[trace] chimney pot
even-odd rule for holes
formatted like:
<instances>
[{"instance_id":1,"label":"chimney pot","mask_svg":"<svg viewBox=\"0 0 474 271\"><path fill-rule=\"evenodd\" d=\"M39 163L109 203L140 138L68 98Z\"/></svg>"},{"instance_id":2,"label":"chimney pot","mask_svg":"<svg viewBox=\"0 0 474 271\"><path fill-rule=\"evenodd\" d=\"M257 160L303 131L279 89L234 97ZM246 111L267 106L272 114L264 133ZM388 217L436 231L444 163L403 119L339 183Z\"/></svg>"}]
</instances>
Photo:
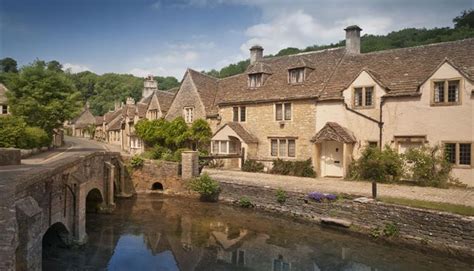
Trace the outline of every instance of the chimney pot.
<instances>
[{"instance_id":1,"label":"chimney pot","mask_svg":"<svg viewBox=\"0 0 474 271\"><path fill-rule=\"evenodd\" d=\"M350 25L352 26L349 26L344 29L346 32L346 52L349 54L355 55L356 54L360 54L360 33L362 30L359 26L355 25Z\"/></svg>"},{"instance_id":2,"label":"chimney pot","mask_svg":"<svg viewBox=\"0 0 474 271\"><path fill-rule=\"evenodd\" d=\"M258 45L255 45L250 48L250 64L253 64L259 61L263 58L263 50L264 50L262 46Z\"/></svg>"}]
</instances>

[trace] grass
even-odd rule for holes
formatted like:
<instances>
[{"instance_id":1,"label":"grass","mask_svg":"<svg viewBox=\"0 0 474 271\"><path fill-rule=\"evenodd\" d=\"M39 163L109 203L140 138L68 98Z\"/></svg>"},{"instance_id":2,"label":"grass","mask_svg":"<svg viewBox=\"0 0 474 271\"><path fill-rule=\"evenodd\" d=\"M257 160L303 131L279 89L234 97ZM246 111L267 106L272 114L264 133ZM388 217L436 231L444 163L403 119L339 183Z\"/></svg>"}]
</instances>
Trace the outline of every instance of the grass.
<instances>
[{"instance_id":1,"label":"grass","mask_svg":"<svg viewBox=\"0 0 474 271\"><path fill-rule=\"evenodd\" d=\"M387 203L402 205L419 208L428 209L453 213L469 216L474 216L474 207L467 206L440 202L434 202L419 200L407 199L401 198L385 197L381 197L377 200Z\"/></svg>"}]
</instances>

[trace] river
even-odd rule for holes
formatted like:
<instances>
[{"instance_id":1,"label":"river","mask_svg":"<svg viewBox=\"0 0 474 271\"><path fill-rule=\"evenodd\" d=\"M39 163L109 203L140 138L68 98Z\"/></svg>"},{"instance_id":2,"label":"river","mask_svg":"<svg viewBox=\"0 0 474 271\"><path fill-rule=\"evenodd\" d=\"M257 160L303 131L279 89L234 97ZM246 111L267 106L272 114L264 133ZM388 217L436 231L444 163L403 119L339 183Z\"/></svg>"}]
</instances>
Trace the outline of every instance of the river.
<instances>
[{"instance_id":1,"label":"river","mask_svg":"<svg viewBox=\"0 0 474 271\"><path fill-rule=\"evenodd\" d=\"M149 194L130 199L119 200L114 214L88 214L87 223L88 243L82 247L72 249L61 246L55 246L45 251L43 262L43 270L133 270L141 271L150 270L207 270L253 270L286 271L307 270L311 271L328 270L473 270L474 266L455 260L391 246L384 246L371 241L349 236L340 232L249 209L244 209L217 203L203 203L190 199L167 197L157 194Z\"/></svg>"}]
</instances>

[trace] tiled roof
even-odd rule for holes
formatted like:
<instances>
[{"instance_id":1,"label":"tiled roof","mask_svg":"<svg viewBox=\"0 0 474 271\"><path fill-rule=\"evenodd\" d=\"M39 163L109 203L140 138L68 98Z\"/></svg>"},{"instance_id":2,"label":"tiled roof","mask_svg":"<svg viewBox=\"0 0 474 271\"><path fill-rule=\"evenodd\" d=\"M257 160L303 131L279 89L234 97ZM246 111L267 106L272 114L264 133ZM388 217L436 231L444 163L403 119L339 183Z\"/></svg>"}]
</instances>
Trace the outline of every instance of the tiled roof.
<instances>
[{"instance_id":1,"label":"tiled roof","mask_svg":"<svg viewBox=\"0 0 474 271\"><path fill-rule=\"evenodd\" d=\"M104 117L102 116L96 116L95 119L96 120L95 123L97 125L102 125L104 122Z\"/></svg>"},{"instance_id":2,"label":"tiled roof","mask_svg":"<svg viewBox=\"0 0 474 271\"><path fill-rule=\"evenodd\" d=\"M246 71L247 74L264 73L268 74L272 74L272 71L270 65L267 64L259 61L253 64L249 65Z\"/></svg>"},{"instance_id":3,"label":"tiled roof","mask_svg":"<svg viewBox=\"0 0 474 271\"><path fill-rule=\"evenodd\" d=\"M118 115L120 116L118 116L114 119L112 121L109 125L108 128L108 130L121 130L122 116Z\"/></svg>"},{"instance_id":4,"label":"tiled roof","mask_svg":"<svg viewBox=\"0 0 474 271\"><path fill-rule=\"evenodd\" d=\"M225 127L227 126L231 128L245 143L258 143L258 139L238 123L236 122L228 122L215 132L214 135L218 133L220 131Z\"/></svg>"},{"instance_id":5,"label":"tiled roof","mask_svg":"<svg viewBox=\"0 0 474 271\"><path fill-rule=\"evenodd\" d=\"M104 120L107 125L109 123L116 118L118 117L116 116L122 115L122 108L119 109L115 111L107 112L104 116Z\"/></svg>"},{"instance_id":6,"label":"tiled roof","mask_svg":"<svg viewBox=\"0 0 474 271\"><path fill-rule=\"evenodd\" d=\"M7 101L6 91L8 91L8 90L1 82L0 85L0 104L4 104L8 102Z\"/></svg>"},{"instance_id":7,"label":"tiled roof","mask_svg":"<svg viewBox=\"0 0 474 271\"><path fill-rule=\"evenodd\" d=\"M76 117L72 121L76 128L82 128L90 124L95 124L95 115L94 117L87 107Z\"/></svg>"},{"instance_id":8,"label":"tiled roof","mask_svg":"<svg viewBox=\"0 0 474 271\"><path fill-rule=\"evenodd\" d=\"M140 102L135 106L137 106L138 116L140 118L144 118L146 117L146 113L147 111L148 105Z\"/></svg>"},{"instance_id":9,"label":"tiled roof","mask_svg":"<svg viewBox=\"0 0 474 271\"><path fill-rule=\"evenodd\" d=\"M187 72L188 72L191 77L192 82L194 83L204 106L207 114L213 114L217 113L217 109L215 106L215 100L218 87L217 83L218 79L212 77L199 72L195 71L189 68Z\"/></svg>"},{"instance_id":10,"label":"tiled roof","mask_svg":"<svg viewBox=\"0 0 474 271\"><path fill-rule=\"evenodd\" d=\"M338 123L334 122L327 122L326 124L312 139L313 142L334 141L340 142L343 143L355 143L356 139L351 132L347 129L339 125Z\"/></svg>"},{"instance_id":11,"label":"tiled roof","mask_svg":"<svg viewBox=\"0 0 474 271\"><path fill-rule=\"evenodd\" d=\"M169 110L170 107L174 97L176 93L171 91L165 91L157 90L159 91L155 91L156 95L157 95L160 106L162 112L165 113Z\"/></svg>"}]
</instances>

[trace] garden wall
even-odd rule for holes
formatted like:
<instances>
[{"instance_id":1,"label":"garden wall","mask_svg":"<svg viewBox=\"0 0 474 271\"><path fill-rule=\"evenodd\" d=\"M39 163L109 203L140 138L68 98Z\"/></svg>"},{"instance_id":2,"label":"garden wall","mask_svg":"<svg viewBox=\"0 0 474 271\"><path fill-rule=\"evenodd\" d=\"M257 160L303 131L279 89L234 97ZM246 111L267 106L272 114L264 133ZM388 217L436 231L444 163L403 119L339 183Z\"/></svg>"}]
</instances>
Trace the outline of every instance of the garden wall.
<instances>
[{"instance_id":1,"label":"garden wall","mask_svg":"<svg viewBox=\"0 0 474 271\"><path fill-rule=\"evenodd\" d=\"M287 192L288 198L284 204L278 203L276 199L276 190L270 188L242 185L231 183L221 182L221 199L228 202L236 202L243 196L247 197L256 208L289 215L295 217L320 223L333 219L338 219L350 227L344 229L349 232L361 234L378 240L432 252L434 251L473 261L474 257L474 217L470 217L447 213L395 205L378 202L370 202L362 203L349 199L342 199L330 202L317 202L309 199L305 193ZM399 231L396 235L390 236L395 231Z\"/></svg>"},{"instance_id":2,"label":"garden wall","mask_svg":"<svg viewBox=\"0 0 474 271\"><path fill-rule=\"evenodd\" d=\"M136 193L150 192L154 188L159 191L157 183L161 183L164 192L181 192L185 190L180 174L179 163L160 160L145 160L144 164L141 168L131 171L131 179ZM155 187L152 185L156 184Z\"/></svg>"}]
</instances>

